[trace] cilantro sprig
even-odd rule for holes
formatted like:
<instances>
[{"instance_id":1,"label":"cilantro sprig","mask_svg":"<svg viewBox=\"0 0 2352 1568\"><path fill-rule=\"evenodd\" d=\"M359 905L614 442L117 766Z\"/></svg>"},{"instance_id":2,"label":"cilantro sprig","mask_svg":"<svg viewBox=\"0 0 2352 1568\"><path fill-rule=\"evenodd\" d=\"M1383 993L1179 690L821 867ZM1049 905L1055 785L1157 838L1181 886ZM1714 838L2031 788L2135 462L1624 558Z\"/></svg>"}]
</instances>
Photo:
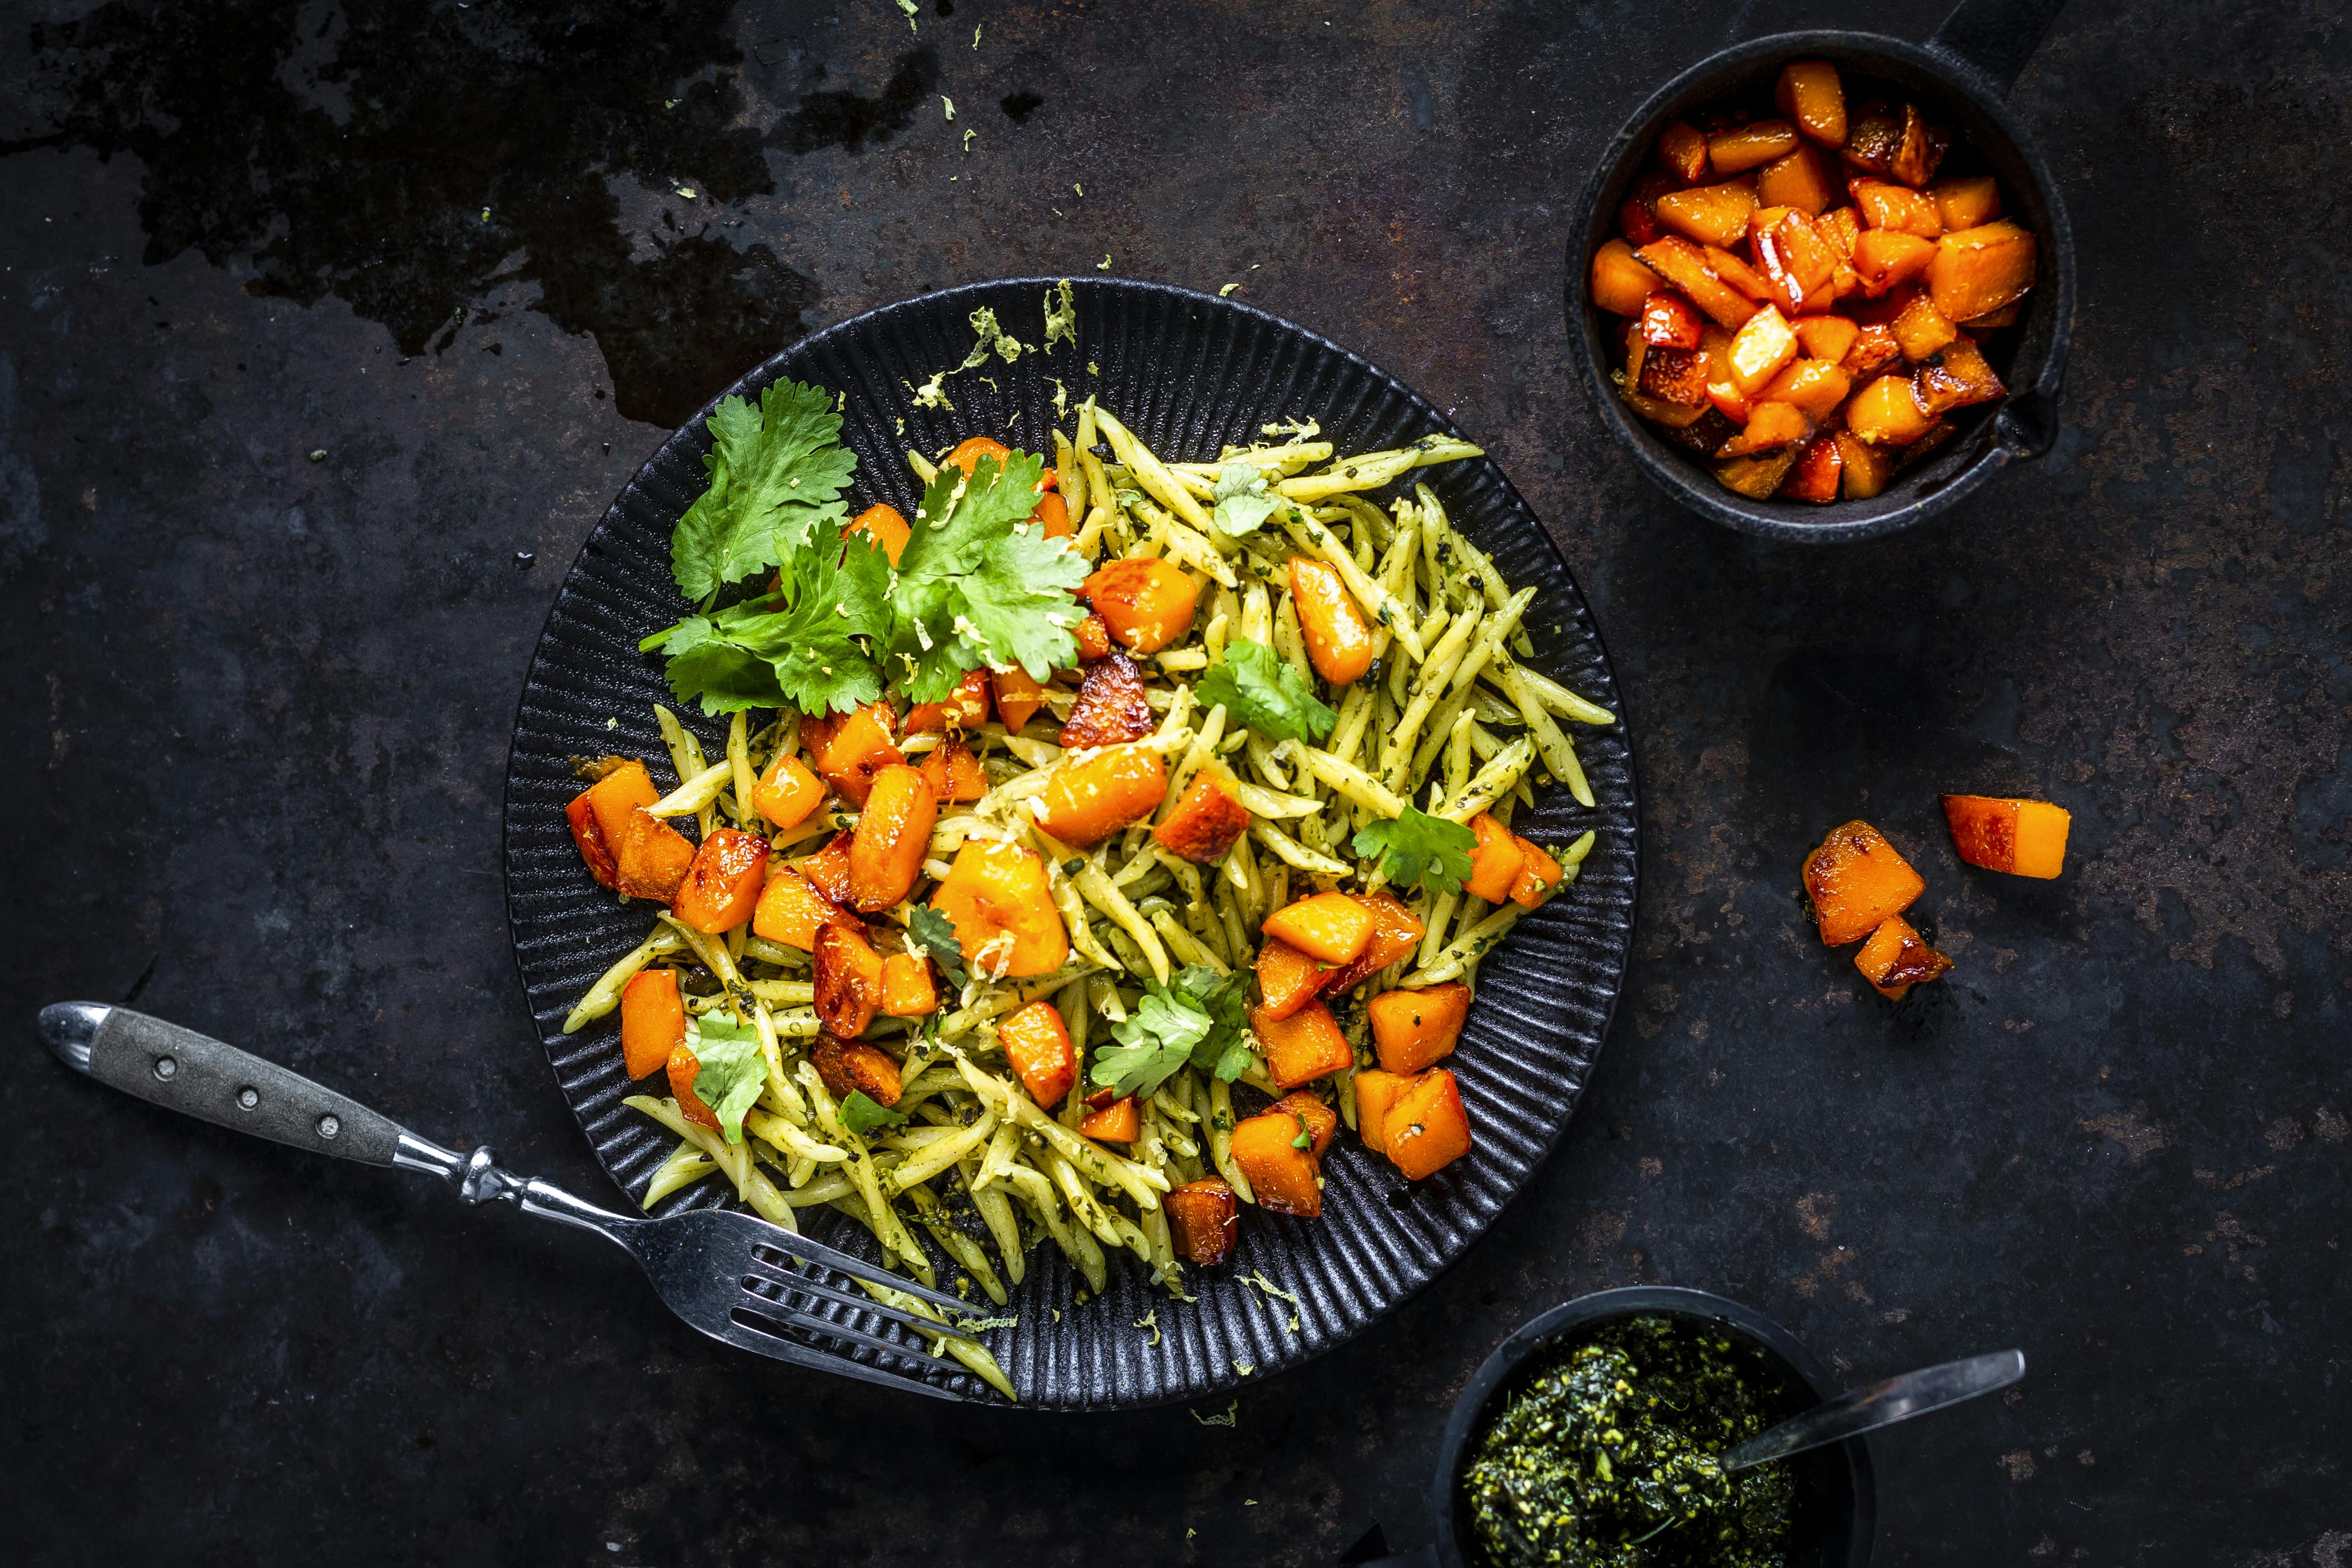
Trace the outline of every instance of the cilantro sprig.
<instances>
[{"instance_id":1,"label":"cilantro sprig","mask_svg":"<svg viewBox=\"0 0 2352 1568\"><path fill-rule=\"evenodd\" d=\"M952 992L961 994L969 978L956 929L951 919L943 911L920 903L909 906L907 931L909 946L931 958Z\"/></svg>"},{"instance_id":2,"label":"cilantro sprig","mask_svg":"<svg viewBox=\"0 0 2352 1568\"><path fill-rule=\"evenodd\" d=\"M816 522L838 523L846 514L842 498L857 459L840 441L841 418L830 395L818 387L784 380L763 389L757 410L740 397L722 398L706 423L714 445L703 460L710 485L680 519L672 537L672 574L686 598L705 605L719 589L783 563L777 536L807 537Z\"/></svg>"},{"instance_id":3,"label":"cilantro sprig","mask_svg":"<svg viewBox=\"0 0 2352 1568\"><path fill-rule=\"evenodd\" d=\"M941 701L967 670L1019 667L1038 680L1076 656L1070 628L1084 617L1071 595L1087 578L1084 558L1025 521L1034 508L1044 459L1015 451L1004 464L984 456L969 479L958 469L943 468L927 489L890 592L893 622L888 663L892 674L915 702Z\"/></svg>"},{"instance_id":4,"label":"cilantro sprig","mask_svg":"<svg viewBox=\"0 0 2352 1568\"><path fill-rule=\"evenodd\" d=\"M1380 858L1380 869L1387 880L1400 887L1418 883L1435 892L1458 892L1473 868L1470 855L1477 840L1473 829L1425 813L1408 804L1396 820L1374 820L1353 836L1353 847L1359 856Z\"/></svg>"},{"instance_id":5,"label":"cilantro sprig","mask_svg":"<svg viewBox=\"0 0 2352 1568\"><path fill-rule=\"evenodd\" d=\"M1245 639L1229 640L1222 661L1208 668L1195 687L1195 701L1203 710L1223 703L1231 718L1271 741L1324 739L1335 726L1338 713L1317 699L1311 685L1266 645Z\"/></svg>"},{"instance_id":6,"label":"cilantro sprig","mask_svg":"<svg viewBox=\"0 0 2352 1568\"><path fill-rule=\"evenodd\" d=\"M862 1136L879 1126L905 1124L908 1119L905 1114L884 1107L859 1089L852 1089L840 1104L839 1113L844 1125L851 1131Z\"/></svg>"},{"instance_id":7,"label":"cilantro sprig","mask_svg":"<svg viewBox=\"0 0 2352 1568\"><path fill-rule=\"evenodd\" d=\"M723 1136L729 1143L743 1143L743 1116L756 1102L765 1084L765 1064L757 1031L750 1026L735 1024L715 1015L707 1015L689 1022L685 1043L699 1063L692 1086L693 1095L718 1116Z\"/></svg>"},{"instance_id":8,"label":"cilantro sprig","mask_svg":"<svg viewBox=\"0 0 2352 1568\"><path fill-rule=\"evenodd\" d=\"M1248 463L1234 462L1223 464L1213 491L1213 508L1211 520L1226 534L1236 535L1256 531L1284 500L1273 492L1264 471Z\"/></svg>"},{"instance_id":9,"label":"cilantro sprig","mask_svg":"<svg viewBox=\"0 0 2352 1568\"><path fill-rule=\"evenodd\" d=\"M1089 1077L1096 1085L1112 1088L1118 1096L1149 1095L1188 1063L1230 1083L1246 1070L1251 1059L1246 1026L1247 969L1221 975L1204 966L1188 966L1174 974L1171 985L1151 984L1133 1015L1111 1028L1120 1046L1097 1051Z\"/></svg>"}]
</instances>

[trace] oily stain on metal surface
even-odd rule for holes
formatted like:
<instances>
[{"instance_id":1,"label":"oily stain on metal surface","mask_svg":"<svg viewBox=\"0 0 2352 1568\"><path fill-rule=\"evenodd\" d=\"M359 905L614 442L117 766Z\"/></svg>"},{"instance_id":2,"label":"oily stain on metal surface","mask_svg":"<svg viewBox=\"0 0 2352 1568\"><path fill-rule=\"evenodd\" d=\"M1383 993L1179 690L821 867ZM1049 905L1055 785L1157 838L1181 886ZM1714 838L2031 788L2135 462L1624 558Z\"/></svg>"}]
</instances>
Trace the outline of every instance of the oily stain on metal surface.
<instances>
[{"instance_id":1,"label":"oily stain on metal surface","mask_svg":"<svg viewBox=\"0 0 2352 1568\"><path fill-rule=\"evenodd\" d=\"M776 188L766 152L864 151L890 142L930 98L940 68L928 47L904 53L877 91L825 85L827 66L790 50L803 92L765 129L749 123L727 0L626 8L548 5L430 8L382 0L330 7L282 0L225 0L158 11L117 0L78 20L31 28L47 133L0 145L0 153L46 146L134 154L146 168L140 209L150 266L189 250L247 274L247 291L310 305L331 295L389 330L404 355L447 352L462 321L496 319L490 297L510 283L539 286L530 309L599 342L622 414L664 426L683 423L717 390L804 333L818 286L764 243L734 241L720 208ZM631 182L677 196L634 235L623 202Z\"/></svg>"}]
</instances>

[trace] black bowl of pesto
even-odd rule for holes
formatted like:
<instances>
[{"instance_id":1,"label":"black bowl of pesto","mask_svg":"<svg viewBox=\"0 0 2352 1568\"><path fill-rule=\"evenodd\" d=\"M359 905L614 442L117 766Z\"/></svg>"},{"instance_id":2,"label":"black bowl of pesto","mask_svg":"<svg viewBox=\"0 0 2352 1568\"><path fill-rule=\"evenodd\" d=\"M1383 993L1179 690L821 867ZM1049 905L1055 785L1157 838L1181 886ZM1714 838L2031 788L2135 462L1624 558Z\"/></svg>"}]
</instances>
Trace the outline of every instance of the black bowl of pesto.
<instances>
[{"instance_id":1,"label":"black bowl of pesto","mask_svg":"<svg viewBox=\"0 0 2352 1568\"><path fill-rule=\"evenodd\" d=\"M1824 1368L1777 1325L1741 1304L1698 1290L1643 1286L1600 1292L1567 1303L1527 1324L1488 1357L1458 1401L1444 1434L1436 1481L1434 1562L1455 1568L1864 1568L1874 1533L1874 1495L1867 1452L1859 1437L1726 1477L1714 1463L1714 1455L1841 1392Z\"/></svg>"}]
</instances>

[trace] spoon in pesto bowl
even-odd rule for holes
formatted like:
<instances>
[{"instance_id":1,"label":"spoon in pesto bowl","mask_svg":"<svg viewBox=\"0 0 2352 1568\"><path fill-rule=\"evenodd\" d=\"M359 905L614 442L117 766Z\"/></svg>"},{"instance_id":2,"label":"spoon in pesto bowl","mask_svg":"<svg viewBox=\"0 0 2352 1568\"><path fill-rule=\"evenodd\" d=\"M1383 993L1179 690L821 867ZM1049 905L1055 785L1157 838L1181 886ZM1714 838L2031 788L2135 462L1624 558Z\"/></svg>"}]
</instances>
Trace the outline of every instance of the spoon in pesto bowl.
<instances>
[{"instance_id":1,"label":"spoon in pesto bowl","mask_svg":"<svg viewBox=\"0 0 2352 1568\"><path fill-rule=\"evenodd\" d=\"M1851 1392L1785 1421L1716 1457L1721 1471L1728 1474L1873 1430L2000 1389L2020 1381L2025 1373L2025 1358L2020 1351L2007 1350L1912 1371Z\"/></svg>"}]
</instances>

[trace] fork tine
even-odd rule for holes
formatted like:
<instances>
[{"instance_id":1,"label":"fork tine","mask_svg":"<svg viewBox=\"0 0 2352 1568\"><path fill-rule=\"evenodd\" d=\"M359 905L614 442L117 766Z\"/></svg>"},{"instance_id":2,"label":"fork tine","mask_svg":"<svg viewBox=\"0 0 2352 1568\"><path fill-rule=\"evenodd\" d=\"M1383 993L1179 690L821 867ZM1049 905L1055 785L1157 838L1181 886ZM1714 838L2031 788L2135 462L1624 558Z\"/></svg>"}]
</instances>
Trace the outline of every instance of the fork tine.
<instances>
[{"instance_id":1,"label":"fork tine","mask_svg":"<svg viewBox=\"0 0 2352 1568\"><path fill-rule=\"evenodd\" d=\"M843 1375L868 1383L955 1402L971 1402L972 1396L908 1373L859 1362L845 1354L818 1349L792 1339L744 1325L730 1317L716 1327L706 1327L701 1331L731 1346L804 1368Z\"/></svg>"},{"instance_id":2,"label":"fork tine","mask_svg":"<svg viewBox=\"0 0 2352 1568\"><path fill-rule=\"evenodd\" d=\"M856 1279L915 1297L961 1319L974 1316L970 1304L799 1234L773 1226L774 1237L763 1236L753 1243L754 1247L765 1247L789 1257L829 1268Z\"/></svg>"},{"instance_id":3,"label":"fork tine","mask_svg":"<svg viewBox=\"0 0 2352 1568\"><path fill-rule=\"evenodd\" d=\"M796 1290L879 1317L911 1331L928 1335L948 1334L967 1339L970 1334L958 1334L952 1326L919 1317L901 1309L845 1290L809 1275L761 1260L755 1254L751 1262L753 1278L789 1289ZM767 1302L774 1300L751 1291L758 1299Z\"/></svg>"},{"instance_id":4,"label":"fork tine","mask_svg":"<svg viewBox=\"0 0 2352 1568\"><path fill-rule=\"evenodd\" d=\"M814 1336L824 1336L856 1344L883 1354L909 1360L928 1369L947 1371L950 1364L920 1344L890 1340L847 1324L836 1322L773 1299L751 1295L737 1312L780 1324L782 1328Z\"/></svg>"}]
</instances>

